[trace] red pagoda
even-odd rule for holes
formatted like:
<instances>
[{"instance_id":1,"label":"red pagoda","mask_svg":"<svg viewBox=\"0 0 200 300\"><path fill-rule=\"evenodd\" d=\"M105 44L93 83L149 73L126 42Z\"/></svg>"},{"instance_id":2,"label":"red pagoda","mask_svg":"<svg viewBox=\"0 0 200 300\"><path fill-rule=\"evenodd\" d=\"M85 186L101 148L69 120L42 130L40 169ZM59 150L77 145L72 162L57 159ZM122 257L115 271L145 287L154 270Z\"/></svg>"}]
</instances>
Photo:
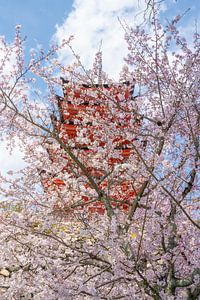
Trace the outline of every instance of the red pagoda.
<instances>
[{"instance_id":1,"label":"red pagoda","mask_svg":"<svg viewBox=\"0 0 200 300\"><path fill-rule=\"evenodd\" d=\"M63 85L63 97L57 96L57 103L59 114L57 117L53 116L53 124L56 131L61 139L71 150L86 167L88 173L97 183L100 189L108 191L109 184L111 188L109 192L112 200L111 205L127 211L130 204L135 198L137 188L133 186L133 182L126 180L119 181L115 180L110 184L110 175L115 167L125 163L133 153L132 144L135 138L130 138L124 137L124 133L129 124L131 118L130 114L125 114L121 119L117 112L126 107L122 106L132 99L134 86L127 82L119 84L82 84L70 83L69 81L62 79ZM74 167L74 162L65 154L60 154L56 150L48 149L49 156L52 161L59 161L61 155L66 163L62 169L62 173L72 174L77 178L82 176L81 171ZM81 194L81 201L86 204L87 210L92 213L104 214L105 210L103 203L97 199L91 202L86 190L90 189L90 184L86 181L84 185L86 194ZM43 180L43 185L46 191L50 192L57 190L58 192L65 188L65 181L54 174L54 176L50 176ZM134 126L138 128L141 127L140 120L136 120ZM112 133L112 125L113 123L116 132ZM112 148L112 151L108 148Z\"/></svg>"}]
</instances>

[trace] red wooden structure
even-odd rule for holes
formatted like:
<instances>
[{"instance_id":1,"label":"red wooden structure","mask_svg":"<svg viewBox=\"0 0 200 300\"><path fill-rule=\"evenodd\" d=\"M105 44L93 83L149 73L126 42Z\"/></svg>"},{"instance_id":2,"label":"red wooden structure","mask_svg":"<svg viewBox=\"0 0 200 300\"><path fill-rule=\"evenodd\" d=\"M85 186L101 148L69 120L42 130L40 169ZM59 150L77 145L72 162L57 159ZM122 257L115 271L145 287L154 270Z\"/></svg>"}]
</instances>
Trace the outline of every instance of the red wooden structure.
<instances>
[{"instance_id":1,"label":"red wooden structure","mask_svg":"<svg viewBox=\"0 0 200 300\"><path fill-rule=\"evenodd\" d=\"M109 183L105 176L106 172L102 164L102 160L107 163L108 169L125 162L133 154L132 145L134 139L128 139L123 137L124 130L129 126L130 114L125 114L122 121L116 113L121 110L120 105L130 101L134 87L128 82L121 84L112 84L114 85L103 84L99 85L73 84L63 80L63 91L64 97L57 97L57 101L59 112L59 118L53 118L53 123L62 140L77 156L85 165L89 174L92 176L102 190L107 190ZM127 210L130 202L134 201L136 191L131 182L126 180L121 182L117 182L113 185L109 196L113 199L112 206ZM110 136L110 141L114 146L114 150L112 155L109 154L107 135L103 136L101 129L105 128L106 124L111 124L115 122L115 128L120 131L114 137ZM55 189L61 191L65 186L65 182L56 176L45 180L43 184L46 190ZM89 199L87 195L82 195L81 198L87 205L89 212L96 212L102 215L105 211L103 202L97 201L87 204ZM66 160L66 164L63 168L63 172L70 172L72 162L66 154L62 154ZM98 149L102 149L108 154L97 161L97 165L93 165L93 159L98 155ZM49 150L49 154L53 162L59 159L60 154L53 150ZM135 126L140 128L140 121L136 120ZM85 183L86 190L90 187L89 183ZM108 148L108 153L104 150ZM80 170L79 176L82 175Z\"/></svg>"}]
</instances>

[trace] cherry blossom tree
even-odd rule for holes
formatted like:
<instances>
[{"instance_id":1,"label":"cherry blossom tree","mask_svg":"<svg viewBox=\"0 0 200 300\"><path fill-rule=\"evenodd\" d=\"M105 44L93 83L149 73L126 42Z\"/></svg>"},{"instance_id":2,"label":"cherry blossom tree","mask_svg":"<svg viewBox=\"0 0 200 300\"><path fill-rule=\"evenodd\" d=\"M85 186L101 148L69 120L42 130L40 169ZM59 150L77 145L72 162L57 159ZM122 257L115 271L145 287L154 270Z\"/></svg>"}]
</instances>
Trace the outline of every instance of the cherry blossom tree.
<instances>
[{"instance_id":1,"label":"cherry blossom tree","mask_svg":"<svg viewBox=\"0 0 200 300\"><path fill-rule=\"evenodd\" d=\"M60 46L55 46L47 52L32 52L30 61L26 63L24 59L23 39L17 26L15 41L10 45L2 38L0 42L1 71L0 88L0 107L1 137L12 151L16 144L16 138L22 149L27 166L16 175L12 170L6 177L1 174L1 193L4 197L1 202L0 241L0 293L2 299L171 299L198 299L200 293L199 212L198 208L199 186L199 125L200 121L199 100L199 48L199 35L195 31L192 45L178 32L179 15L164 26L159 20L159 5L152 1L148 1L147 10L149 30L147 23L135 28L123 25L129 52L118 83L113 82L101 69L101 53L97 53L93 69L88 71L81 63L81 59L74 53L76 62L64 67L59 61L56 54L60 48L67 47L72 50L71 37ZM91 97L86 109L79 111L76 122L76 133L70 139L65 127L70 125L67 117L69 105L82 105L83 97L79 87L84 85L90 86L92 93L86 95L84 101ZM96 93L104 105L94 103ZM39 91L42 82L49 93ZM98 204L101 210L91 211ZM123 149L128 149L127 156L123 155Z\"/></svg>"}]
</instances>

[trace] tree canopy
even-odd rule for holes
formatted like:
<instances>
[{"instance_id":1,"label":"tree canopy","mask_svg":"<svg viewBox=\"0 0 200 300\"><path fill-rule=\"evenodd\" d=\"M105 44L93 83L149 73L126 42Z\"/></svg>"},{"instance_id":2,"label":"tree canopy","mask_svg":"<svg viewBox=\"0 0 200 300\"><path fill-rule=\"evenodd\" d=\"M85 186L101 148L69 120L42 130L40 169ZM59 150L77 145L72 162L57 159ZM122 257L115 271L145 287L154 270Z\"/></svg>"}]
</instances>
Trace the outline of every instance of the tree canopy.
<instances>
[{"instance_id":1,"label":"tree canopy","mask_svg":"<svg viewBox=\"0 0 200 300\"><path fill-rule=\"evenodd\" d=\"M76 63L64 67L57 58L57 50L67 46L73 52L71 37L60 46L54 46L47 52L32 52L28 64L24 59L24 42L17 25L15 39L11 45L2 38L0 42L0 111L1 135L12 151L17 141L22 147L27 165L16 177L11 170L9 176L0 176L1 190L4 200L0 202L0 294L2 299L166 299L198 299L200 294L199 211L199 135L200 113L199 100L200 62L199 33L194 32L192 45L178 32L179 15L165 25L159 21L159 4L148 0L146 13L146 22L135 28L123 24L128 53L118 82L113 82L101 69L101 52L97 53L93 68L87 71L75 53ZM42 98L38 91L41 80L45 85L47 92Z\"/></svg>"}]
</instances>

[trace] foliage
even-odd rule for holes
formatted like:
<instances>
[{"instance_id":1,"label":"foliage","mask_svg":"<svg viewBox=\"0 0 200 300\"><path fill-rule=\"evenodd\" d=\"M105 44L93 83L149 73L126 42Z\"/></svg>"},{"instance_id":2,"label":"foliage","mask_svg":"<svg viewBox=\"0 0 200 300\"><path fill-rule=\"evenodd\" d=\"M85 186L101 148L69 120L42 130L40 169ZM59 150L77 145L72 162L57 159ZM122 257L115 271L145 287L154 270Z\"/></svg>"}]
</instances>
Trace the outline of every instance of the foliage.
<instances>
[{"instance_id":1,"label":"foliage","mask_svg":"<svg viewBox=\"0 0 200 300\"><path fill-rule=\"evenodd\" d=\"M159 21L159 10L153 1L148 1L150 30L146 29L146 23L136 28L124 27L129 52L121 76L122 82L131 79L135 87L133 95L125 99L123 90L118 98L114 97L115 84L102 72L101 77L101 84L108 83L113 87L109 93L99 87L99 92L103 98L108 114L98 115L93 105L81 115L81 125L76 137L69 139L64 129L58 129L59 119L58 99L57 95L63 84L57 74L69 79L69 86L83 84L94 85L99 74L99 52L93 70L86 71L76 55L77 62L69 66L62 66L56 56L59 46L54 47L45 55L42 50L38 53L32 53L29 64L24 63L23 50L23 41L20 36L20 28L16 27L16 37L13 44L8 44L2 39L0 43L1 67L0 92L1 100L0 105L1 137L7 141L10 148L15 147L16 136L25 152L24 159L28 163L19 176L1 177L1 193L10 199L1 204L0 241L0 287L1 299L134 299L196 299L200 296L199 237L198 209L194 203L198 203L199 187L199 125L200 121L199 100L199 33L194 34L193 45L189 45L176 28L181 16L177 17L164 27ZM132 152L125 160L116 149L119 135L131 142ZM105 209L104 215L91 214L88 208L88 201L102 203ZM129 201L120 187L122 182L129 182L135 194ZM44 81L50 93L41 99L37 83L38 78ZM75 143L86 143L92 155L86 157L83 153L74 147ZM63 181L65 186L58 188L52 184L55 177ZM44 191L40 184L48 179L51 187ZM97 176L90 171L92 166L101 171L101 176ZM71 38L60 45L71 47ZM94 138L89 138L91 128L87 123L91 121ZM127 204L128 210L121 210L120 204ZM119 205L113 206L118 192ZM115 164L108 163L111 158L116 158ZM52 159L50 153L56 153L56 160ZM71 95L71 102L80 100L75 100ZM83 197L87 197L87 201L83 202Z\"/></svg>"}]
</instances>

